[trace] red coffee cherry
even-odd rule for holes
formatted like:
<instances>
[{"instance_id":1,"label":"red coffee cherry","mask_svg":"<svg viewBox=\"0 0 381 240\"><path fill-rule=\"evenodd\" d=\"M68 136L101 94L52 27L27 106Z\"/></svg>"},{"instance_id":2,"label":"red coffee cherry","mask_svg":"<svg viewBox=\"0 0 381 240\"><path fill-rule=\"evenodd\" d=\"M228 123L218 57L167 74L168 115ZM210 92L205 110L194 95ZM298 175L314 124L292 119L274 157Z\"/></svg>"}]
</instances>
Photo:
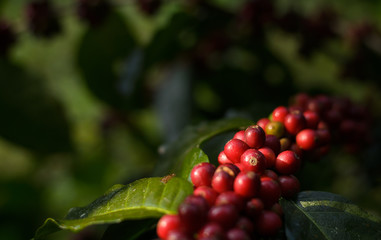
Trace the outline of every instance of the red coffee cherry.
<instances>
[{"instance_id":1,"label":"red coffee cherry","mask_svg":"<svg viewBox=\"0 0 381 240\"><path fill-rule=\"evenodd\" d=\"M246 202L245 211L246 214L253 219L260 215L264 208L264 204L262 200L259 198L253 198Z\"/></svg>"},{"instance_id":2,"label":"red coffee cherry","mask_svg":"<svg viewBox=\"0 0 381 240\"><path fill-rule=\"evenodd\" d=\"M252 171L258 173L262 173L266 168L266 159L264 155L259 151L255 149L247 149L241 156L241 160L240 162L245 170L248 171Z\"/></svg>"},{"instance_id":3,"label":"red coffee cherry","mask_svg":"<svg viewBox=\"0 0 381 240\"><path fill-rule=\"evenodd\" d=\"M178 215L163 215L158 222L156 230L158 236L162 239L167 239L168 233L173 230L181 228L180 227L180 219Z\"/></svg>"},{"instance_id":4,"label":"red coffee cherry","mask_svg":"<svg viewBox=\"0 0 381 240\"><path fill-rule=\"evenodd\" d=\"M281 196L281 189L278 183L278 182L271 178L267 177L261 177L260 180L261 184L259 194L259 196L262 200L265 206L266 207L270 207L276 203L279 199Z\"/></svg>"},{"instance_id":5,"label":"red coffee cherry","mask_svg":"<svg viewBox=\"0 0 381 240\"><path fill-rule=\"evenodd\" d=\"M224 149L225 154L228 158L229 159L235 163L240 161L240 158L241 156L249 147L246 143L238 139L232 139L226 143Z\"/></svg>"},{"instance_id":6,"label":"red coffee cherry","mask_svg":"<svg viewBox=\"0 0 381 240\"><path fill-rule=\"evenodd\" d=\"M233 137L233 139L238 139L242 141L245 141L245 130L240 130L242 131L239 131L236 133L235 134Z\"/></svg>"},{"instance_id":7,"label":"red coffee cherry","mask_svg":"<svg viewBox=\"0 0 381 240\"><path fill-rule=\"evenodd\" d=\"M264 147L257 150L262 153L264 156L266 160L266 168L272 168L275 164L276 156L274 152L271 148L267 147Z\"/></svg>"},{"instance_id":8,"label":"red coffee cherry","mask_svg":"<svg viewBox=\"0 0 381 240\"><path fill-rule=\"evenodd\" d=\"M306 127L306 121L301 111L294 111L292 112L291 112L287 115L286 116L284 120L284 126L288 133L295 135L300 131Z\"/></svg>"},{"instance_id":9,"label":"red coffee cherry","mask_svg":"<svg viewBox=\"0 0 381 240\"><path fill-rule=\"evenodd\" d=\"M295 152L288 150L283 152L282 152L278 155L276 159L275 168L279 173L288 175L291 174L295 174L300 168L301 162L299 157Z\"/></svg>"},{"instance_id":10,"label":"red coffee cherry","mask_svg":"<svg viewBox=\"0 0 381 240\"><path fill-rule=\"evenodd\" d=\"M265 236L275 236L282 227L283 222L279 215L274 212L267 210L263 210L262 212L257 218L255 222L256 229L260 235Z\"/></svg>"},{"instance_id":11,"label":"red coffee cherry","mask_svg":"<svg viewBox=\"0 0 381 240\"><path fill-rule=\"evenodd\" d=\"M222 226L225 230L234 226L239 217L239 216L238 212L235 206L228 204L224 205L214 206L209 210L208 215L208 220L211 222L215 222Z\"/></svg>"},{"instance_id":12,"label":"red coffee cherry","mask_svg":"<svg viewBox=\"0 0 381 240\"><path fill-rule=\"evenodd\" d=\"M307 151L311 150L315 148L317 144L317 135L315 130L309 129L305 129L301 131L296 135L296 142L298 146L302 149Z\"/></svg>"},{"instance_id":13,"label":"red coffee cherry","mask_svg":"<svg viewBox=\"0 0 381 240\"><path fill-rule=\"evenodd\" d=\"M213 164L206 162L202 162L204 163L200 163L194 166L191 172L191 180L194 186L198 187L201 186L210 186L216 168Z\"/></svg>"},{"instance_id":14,"label":"red coffee cherry","mask_svg":"<svg viewBox=\"0 0 381 240\"><path fill-rule=\"evenodd\" d=\"M266 138L264 146L267 147L271 148L274 152L276 154L278 154L280 151L280 146L281 148L279 138L273 135L267 135Z\"/></svg>"},{"instance_id":15,"label":"red coffee cherry","mask_svg":"<svg viewBox=\"0 0 381 240\"><path fill-rule=\"evenodd\" d=\"M266 126L264 130L267 135L273 135L279 138L281 138L284 134L284 127L283 123L276 121L270 121Z\"/></svg>"},{"instance_id":16,"label":"red coffee cherry","mask_svg":"<svg viewBox=\"0 0 381 240\"><path fill-rule=\"evenodd\" d=\"M218 160L219 164L222 164L220 165L228 163L232 164L233 162L229 159L227 157L225 153L223 152L225 151L221 151L219 155L218 156Z\"/></svg>"},{"instance_id":17,"label":"red coffee cherry","mask_svg":"<svg viewBox=\"0 0 381 240\"><path fill-rule=\"evenodd\" d=\"M179 205L178 209L178 213L182 227L187 233L191 233L196 231L200 229L205 222L206 220L206 212L203 207L197 204L189 202L183 202Z\"/></svg>"},{"instance_id":18,"label":"red coffee cherry","mask_svg":"<svg viewBox=\"0 0 381 240\"><path fill-rule=\"evenodd\" d=\"M341 113L333 109L330 110L324 113L324 119L328 124L329 126L333 127L337 127L343 119L343 117Z\"/></svg>"},{"instance_id":19,"label":"red coffee cherry","mask_svg":"<svg viewBox=\"0 0 381 240\"><path fill-rule=\"evenodd\" d=\"M211 239L224 239L225 235L225 231L224 230L220 225L215 222L208 222L207 224L202 227L198 233L198 238L200 239L204 238Z\"/></svg>"},{"instance_id":20,"label":"red coffee cherry","mask_svg":"<svg viewBox=\"0 0 381 240\"><path fill-rule=\"evenodd\" d=\"M254 225L253 221L248 218L244 216L241 216L238 220L235 226L235 227L243 230L250 235L254 233Z\"/></svg>"},{"instance_id":21,"label":"red coffee cherry","mask_svg":"<svg viewBox=\"0 0 381 240\"><path fill-rule=\"evenodd\" d=\"M317 145L320 146L329 144L331 140L331 134L329 130L327 129L317 129L316 131Z\"/></svg>"},{"instance_id":22,"label":"red coffee cherry","mask_svg":"<svg viewBox=\"0 0 381 240\"><path fill-rule=\"evenodd\" d=\"M259 126L258 125L254 125L249 127L245 130L244 135L245 141L250 148L255 148L257 149L263 146L266 138L264 130Z\"/></svg>"},{"instance_id":23,"label":"red coffee cherry","mask_svg":"<svg viewBox=\"0 0 381 240\"><path fill-rule=\"evenodd\" d=\"M306 120L306 128L315 129L316 129L318 124L320 120L320 119L319 115L315 112L308 110L304 112L303 111L303 115Z\"/></svg>"},{"instance_id":24,"label":"red coffee cherry","mask_svg":"<svg viewBox=\"0 0 381 240\"><path fill-rule=\"evenodd\" d=\"M280 107L275 108L272 113L272 121L277 121L283 123L286 116L289 112L287 108L283 106L278 106Z\"/></svg>"},{"instance_id":25,"label":"red coffee cherry","mask_svg":"<svg viewBox=\"0 0 381 240\"><path fill-rule=\"evenodd\" d=\"M227 240L250 240L250 236L243 230L239 228L232 228L231 230L230 228L226 234Z\"/></svg>"},{"instance_id":26,"label":"red coffee cherry","mask_svg":"<svg viewBox=\"0 0 381 240\"><path fill-rule=\"evenodd\" d=\"M237 164L225 163L227 164L222 164L217 167L216 172L223 171L224 171L231 175L235 177L236 176L237 176L240 171L240 169L235 165Z\"/></svg>"},{"instance_id":27,"label":"red coffee cherry","mask_svg":"<svg viewBox=\"0 0 381 240\"><path fill-rule=\"evenodd\" d=\"M234 192L235 192L240 195L247 198L251 198L257 195L259 191L260 185L260 178L258 174L254 172L250 171L248 172L241 172L239 173L234 181Z\"/></svg>"},{"instance_id":28,"label":"red coffee cherry","mask_svg":"<svg viewBox=\"0 0 381 240\"><path fill-rule=\"evenodd\" d=\"M316 112L319 114L321 114L323 112L324 108L324 104L318 100L316 99L310 99L310 100L307 105L307 109L311 111Z\"/></svg>"},{"instance_id":29,"label":"red coffee cherry","mask_svg":"<svg viewBox=\"0 0 381 240\"><path fill-rule=\"evenodd\" d=\"M282 197L287 198L293 198L300 190L300 183L298 179L293 175L281 175L280 177L279 175L278 181L281 189Z\"/></svg>"},{"instance_id":30,"label":"red coffee cherry","mask_svg":"<svg viewBox=\"0 0 381 240\"><path fill-rule=\"evenodd\" d=\"M189 195L191 196L187 196L184 200L183 203L189 203L197 206L201 211L205 213L206 212L209 210L209 205L207 201L204 197L195 195Z\"/></svg>"},{"instance_id":31,"label":"red coffee cherry","mask_svg":"<svg viewBox=\"0 0 381 240\"><path fill-rule=\"evenodd\" d=\"M233 190L233 187L235 176L234 174L229 174L228 172L224 171L216 171L214 175L213 176L211 184L212 188L218 192L219 193L226 192L224 191L229 191Z\"/></svg>"},{"instance_id":32,"label":"red coffee cherry","mask_svg":"<svg viewBox=\"0 0 381 240\"><path fill-rule=\"evenodd\" d=\"M198 187L194 190L193 195L198 196L202 196L208 202L209 206L209 207L213 206L218 195L218 192L213 189L213 188L206 186L201 186L199 187Z\"/></svg>"},{"instance_id":33,"label":"red coffee cherry","mask_svg":"<svg viewBox=\"0 0 381 240\"><path fill-rule=\"evenodd\" d=\"M191 240L195 239L190 235L192 234L183 231L179 229L176 229L169 232L166 239L165 240Z\"/></svg>"},{"instance_id":34,"label":"red coffee cherry","mask_svg":"<svg viewBox=\"0 0 381 240\"><path fill-rule=\"evenodd\" d=\"M262 118L257 121L257 125L259 126L264 130L266 126L270 121L268 118Z\"/></svg>"},{"instance_id":35,"label":"red coffee cherry","mask_svg":"<svg viewBox=\"0 0 381 240\"><path fill-rule=\"evenodd\" d=\"M277 214L281 217L283 216L283 210L280 204L279 203L275 203L271 208L271 211L275 212Z\"/></svg>"},{"instance_id":36,"label":"red coffee cherry","mask_svg":"<svg viewBox=\"0 0 381 240\"><path fill-rule=\"evenodd\" d=\"M219 194L215 202L215 204L216 206L221 205L230 204L236 207L237 211L240 212L244 207L244 199L239 195L233 191L229 191Z\"/></svg>"},{"instance_id":37,"label":"red coffee cherry","mask_svg":"<svg viewBox=\"0 0 381 240\"><path fill-rule=\"evenodd\" d=\"M293 97L293 101L295 105L300 107L304 109L307 107L308 102L310 99L310 97L305 93L300 93L298 94Z\"/></svg>"},{"instance_id":38,"label":"red coffee cherry","mask_svg":"<svg viewBox=\"0 0 381 240\"><path fill-rule=\"evenodd\" d=\"M260 178L261 176L261 178L264 177L268 177L274 179L276 181L278 181L278 176L273 170L267 169L261 174Z\"/></svg>"}]
</instances>

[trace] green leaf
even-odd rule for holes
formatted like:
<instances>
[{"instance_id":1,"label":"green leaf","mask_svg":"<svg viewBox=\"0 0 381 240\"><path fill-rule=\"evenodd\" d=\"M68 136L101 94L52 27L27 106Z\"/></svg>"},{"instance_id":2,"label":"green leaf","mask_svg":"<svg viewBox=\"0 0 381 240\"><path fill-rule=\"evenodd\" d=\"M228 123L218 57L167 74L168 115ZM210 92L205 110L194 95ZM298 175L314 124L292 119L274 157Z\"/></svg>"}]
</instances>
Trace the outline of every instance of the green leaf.
<instances>
[{"instance_id":1,"label":"green leaf","mask_svg":"<svg viewBox=\"0 0 381 240\"><path fill-rule=\"evenodd\" d=\"M104 195L85 207L71 209L65 218L61 220L56 220L49 217L44 223L36 232L35 239L42 239L47 235L62 229L70 230L75 232L79 231L88 226L98 224L103 224L118 223L125 220L151 218L158 218L164 214L172 214L176 213L178 205L182 202L184 198L193 192L193 187L189 182L177 177L168 176L163 178L146 178L138 180L125 186L121 185L116 185L104 194Z\"/></svg>"},{"instance_id":2,"label":"green leaf","mask_svg":"<svg viewBox=\"0 0 381 240\"><path fill-rule=\"evenodd\" d=\"M133 96L136 80L139 76L142 62L139 50L131 51L137 46L122 17L116 13L112 13L103 24L95 28L89 28L85 33L80 42L77 59L77 63L80 71L90 91L97 97L103 101L115 107L122 109L130 107L133 101L131 99Z\"/></svg>"},{"instance_id":3,"label":"green leaf","mask_svg":"<svg viewBox=\"0 0 381 240\"><path fill-rule=\"evenodd\" d=\"M371 215L350 201L341 196L332 193L313 191L300 192L295 202L283 199L282 198L281 203L285 217L285 223L287 239L331 239L337 240L341 239L345 240L354 239L381 239L381 223L379 219Z\"/></svg>"},{"instance_id":4,"label":"green leaf","mask_svg":"<svg viewBox=\"0 0 381 240\"><path fill-rule=\"evenodd\" d=\"M200 123L200 125L188 127L183 131L175 141L168 145L163 147L165 152L156 167L154 174L157 175L162 175L168 172L168 171L186 179L189 179L189 174L194 165L200 162L208 160L206 155L200 150L200 145L205 141L219 134L232 130L244 128L253 124L252 120L237 118L232 119L225 119L217 121Z\"/></svg>"},{"instance_id":5,"label":"green leaf","mask_svg":"<svg viewBox=\"0 0 381 240\"><path fill-rule=\"evenodd\" d=\"M0 136L10 141L40 153L46 153L63 152L72 150L72 144L69 131L69 125L63 107L59 101L50 94L49 90L45 88L42 80L25 71L24 69L4 59L0 59L0 110L1 114L0 123Z\"/></svg>"}]
</instances>

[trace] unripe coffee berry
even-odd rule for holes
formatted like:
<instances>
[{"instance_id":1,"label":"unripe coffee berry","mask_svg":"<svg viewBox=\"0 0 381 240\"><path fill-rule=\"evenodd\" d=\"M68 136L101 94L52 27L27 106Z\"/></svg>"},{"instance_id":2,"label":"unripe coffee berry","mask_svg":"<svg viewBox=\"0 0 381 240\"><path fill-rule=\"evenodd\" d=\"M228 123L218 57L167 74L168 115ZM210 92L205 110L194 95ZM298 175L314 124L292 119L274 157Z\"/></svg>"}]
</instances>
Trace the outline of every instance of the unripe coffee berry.
<instances>
[{"instance_id":1,"label":"unripe coffee berry","mask_svg":"<svg viewBox=\"0 0 381 240\"><path fill-rule=\"evenodd\" d=\"M295 176L291 175L281 175L283 176L279 176L278 181L281 189L282 197L287 198L293 198L300 190L300 183L298 179Z\"/></svg>"},{"instance_id":2,"label":"unripe coffee berry","mask_svg":"<svg viewBox=\"0 0 381 240\"><path fill-rule=\"evenodd\" d=\"M302 149L307 151L311 150L315 148L317 144L317 135L315 130L309 129L305 129L301 131L296 135L296 142L298 146Z\"/></svg>"},{"instance_id":3,"label":"unripe coffee berry","mask_svg":"<svg viewBox=\"0 0 381 240\"><path fill-rule=\"evenodd\" d=\"M288 175L291 174L295 174L300 168L301 164L299 156L294 152L290 150L289 150L282 152L277 156L275 164L275 168L279 173Z\"/></svg>"},{"instance_id":4,"label":"unripe coffee berry","mask_svg":"<svg viewBox=\"0 0 381 240\"><path fill-rule=\"evenodd\" d=\"M212 178L216 169L216 168L213 164L206 162L202 162L204 163L200 163L194 166L191 172L191 180L194 186L198 187L201 186L210 186L211 184Z\"/></svg>"},{"instance_id":5,"label":"unripe coffee berry","mask_svg":"<svg viewBox=\"0 0 381 240\"><path fill-rule=\"evenodd\" d=\"M256 196L258 194L260 187L260 178L258 174L254 172L250 171L248 172L240 172L237 176L234 181L234 192L244 197L249 198Z\"/></svg>"},{"instance_id":6,"label":"unripe coffee berry","mask_svg":"<svg viewBox=\"0 0 381 240\"><path fill-rule=\"evenodd\" d=\"M232 139L226 143L224 149L225 154L228 158L229 159L234 162L239 162L241 156L249 147L246 143L238 139Z\"/></svg>"},{"instance_id":7,"label":"unripe coffee berry","mask_svg":"<svg viewBox=\"0 0 381 240\"><path fill-rule=\"evenodd\" d=\"M158 236L162 239L167 239L168 233L173 230L181 228L180 227L180 219L178 215L163 215L158 222L156 230Z\"/></svg>"},{"instance_id":8,"label":"unripe coffee berry","mask_svg":"<svg viewBox=\"0 0 381 240\"><path fill-rule=\"evenodd\" d=\"M245 170L248 171L253 171L257 173L262 173L266 168L266 159L264 155L259 151L255 149L247 149L241 156L241 160L240 162Z\"/></svg>"},{"instance_id":9,"label":"unripe coffee berry","mask_svg":"<svg viewBox=\"0 0 381 240\"><path fill-rule=\"evenodd\" d=\"M244 133L245 141L250 148L255 148L257 149L263 146L266 138L264 130L259 126L258 125L254 125L247 128Z\"/></svg>"},{"instance_id":10,"label":"unripe coffee berry","mask_svg":"<svg viewBox=\"0 0 381 240\"><path fill-rule=\"evenodd\" d=\"M270 121L266 126L264 130L267 135L273 135L279 138L283 136L284 132L284 127L283 123L276 121Z\"/></svg>"}]
</instances>

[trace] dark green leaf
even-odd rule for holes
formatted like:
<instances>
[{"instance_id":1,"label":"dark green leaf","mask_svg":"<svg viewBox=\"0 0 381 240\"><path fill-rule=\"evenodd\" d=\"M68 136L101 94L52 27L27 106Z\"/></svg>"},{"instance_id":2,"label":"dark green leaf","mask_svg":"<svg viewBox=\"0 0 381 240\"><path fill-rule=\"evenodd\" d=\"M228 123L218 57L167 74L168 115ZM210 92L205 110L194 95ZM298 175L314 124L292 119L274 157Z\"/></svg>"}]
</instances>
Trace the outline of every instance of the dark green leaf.
<instances>
[{"instance_id":1,"label":"dark green leaf","mask_svg":"<svg viewBox=\"0 0 381 240\"><path fill-rule=\"evenodd\" d=\"M0 59L0 110L1 114L0 123L0 135L6 139L12 142L42 153L48 153L68 151L73 147L69 136L69 126L61 104L45 89L41 80L24 71L25 70L3 59Z\"/></svg>"},{"instance_id":2,"label":"dark green leaf","mask_svg":"<svg viewBox=\"0 0 381 240\"><path fill-rule=\"evenodd\" d=\"M85 207L71 209L66 217L61 220L56 220L51 218L47 219L43 225L38 229L35 235L35 239L42 239L47 235L57 231L61 229L65 229L73 231L79 231L88 226L98 224L118 223L125 220L151 218L157 218L164 214L171 214L176 213L178 205L182 202L184 198L192 193L193 189L192 185L188 182L180 178L168 176L163 178L146 178L138 180L126 186L121 185L117 185L112 188L101 197L96 200L92 203Z\"/></svg>"},{"instance_id":3,"label":"dark green leaf","mask_svg":"<svg viewBox=\"0 0 381 240\"><path fill-rule=\"evenodd\" d=\"M379 219L363 210L359 207L343 197L332 193L313 191L300 192L295 202L283 199L280 201L285 215L285 222L287 239L341 239L345 240L354 239L381 239L381 223Z\"/></svg>"},{"instance_id":4,"label":"dark green leaf","mask_svg":"<svg viewBox=\"0 0 381 240\"><path fill-rule=\"evenodd\" d=\"M247 119L240 119L236 118L234 119L227 119L211 122L205 122L197 126L189 127L185 129L175 141L164 148L164 153L155 170L155 175L162 175L169 171L178 175L185 179L189 179L189 176L184 176L188 173L189 174L194 165L200 162L207 160L207 156L202 153L199 148L203 142L221 133L228 131L247 127L254 123Z\"/></svg>"},{"instance_id":5,"label":"dark green leaf","mask_svg":"<svg viewBox=\"0 0 381 240\"><path fill-rule=\"evenodd\" d=\"M136 46L135 42L126 25L123 19L119 14L112 13L103 24L95 28L89 28L81 40L77 58L79 69L88 87L92 92L96 96L107 103L122 109L129 107L131 103L131 99L136 80L139 76L141 62L140 58L139 51L129 57L129 55ZM126 65L131 65L131 68L126 67Z\"/></svg>"}]
</instances>

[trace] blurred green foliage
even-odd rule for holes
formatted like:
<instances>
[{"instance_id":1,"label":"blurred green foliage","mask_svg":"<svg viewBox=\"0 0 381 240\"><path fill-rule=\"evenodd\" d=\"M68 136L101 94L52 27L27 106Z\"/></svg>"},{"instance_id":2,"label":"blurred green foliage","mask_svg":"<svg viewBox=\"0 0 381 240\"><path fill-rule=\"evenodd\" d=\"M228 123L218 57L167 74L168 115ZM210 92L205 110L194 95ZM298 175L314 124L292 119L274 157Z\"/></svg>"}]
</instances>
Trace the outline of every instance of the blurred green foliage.
<instances>
[{"instance_id":1,"label":"blurred green foliage","mask_svg":"<svg viewBox=\"0 0 381 240\"><path fill-rule=\"evenodd\" d=\"M270 23L252 20L237 25L246 16L241 12L247 1L216 0L212 1L164 1L157 12L152 15L145 14L134 1L114 1L111 13L102 26L92 27L78 19L75 0L53 1L63 28L62 32L49 39L34 36L28 29L25 16L25 8L29 1L0 0L0 18L9 21L16 30L18 38L8 57L0 56L0 239L18 240L31 238L47 216L62 217L71 207L87 205L116 183L127 183L145 176L151 176L163 145L173 140L185 126L203 121L238 116L254 120L267 116L276 105L286 105L290 96L297 92L322 93L348 97L368 105L373 110L375 131L374 144L361 155L350 155L338 150L319 163L306 166L302 180L305 189L335 192L350 198L369 210L381 215L380 161L380 113L381 105L380 82L374 78L380 71L380 38L377 34L372 35L370 47L366 45L366 51L372 50L371 64L366 64L366 74L342 78L341 70L358 50L348 42L346 31L363 22L374 24L376 33L381 26L381 2L373 0L365 1L326 1L320 0L300 2L285 0L273 1L277 17L292 9L304 16L313 18L323 7L330 6L337 14L339 20L334 29L340 36L326 41L308 56L301 55L300 48L303 42L303 32L289 33ZM61 233L51 239L80 239L77 235ZM81 235L97 236L98 230L89 229Z\"/></svg>"}]
</instances>

